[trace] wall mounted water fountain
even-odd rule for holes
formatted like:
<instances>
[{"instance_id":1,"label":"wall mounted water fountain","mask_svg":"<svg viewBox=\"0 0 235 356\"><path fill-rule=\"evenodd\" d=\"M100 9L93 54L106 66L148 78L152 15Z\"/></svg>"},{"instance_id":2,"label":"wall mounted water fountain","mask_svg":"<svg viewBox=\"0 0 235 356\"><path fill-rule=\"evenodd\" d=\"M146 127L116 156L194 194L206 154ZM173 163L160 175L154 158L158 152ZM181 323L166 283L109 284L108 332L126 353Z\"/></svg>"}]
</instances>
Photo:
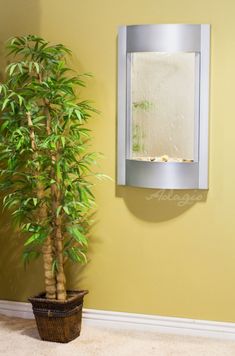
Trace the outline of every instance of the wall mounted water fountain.
<instances>
[{"instance_id":1,"label":"wall mounted water fountain","mask_svg":"<svg viewBox=\"0 0 235 356\"><path fill-rule=\"evenodd\" d=\"M123 26L119 28L118 49L118 148L117 181L119 185L126 185L150 188L173 189L208 189L208 122L209 88L210 29L209 25L195 25L171 24L169 25L153 25Z\"/></svg>"}]
</instances>

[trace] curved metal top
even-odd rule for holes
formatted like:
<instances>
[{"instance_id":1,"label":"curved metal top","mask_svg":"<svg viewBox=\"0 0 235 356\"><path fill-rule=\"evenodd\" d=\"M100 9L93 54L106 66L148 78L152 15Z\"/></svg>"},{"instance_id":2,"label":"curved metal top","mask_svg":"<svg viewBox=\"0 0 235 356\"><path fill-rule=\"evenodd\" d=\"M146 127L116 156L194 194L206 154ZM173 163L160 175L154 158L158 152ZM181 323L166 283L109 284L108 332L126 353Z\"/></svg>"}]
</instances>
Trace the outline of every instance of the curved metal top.
<instances>
[{"instance_id":1,"label":"curved metal top","mask_svg":"<svg viewBox=\"0 0 235 356\"><path fill-rule=\"evenodd\" d=\"M201 44L201 25L193 24L159 24L155 25L134 25L126 27L127 31L127 52L147 52L151 51L170 52L180 51L193 52L199 52Z\"/></svg>"}]
</instances>

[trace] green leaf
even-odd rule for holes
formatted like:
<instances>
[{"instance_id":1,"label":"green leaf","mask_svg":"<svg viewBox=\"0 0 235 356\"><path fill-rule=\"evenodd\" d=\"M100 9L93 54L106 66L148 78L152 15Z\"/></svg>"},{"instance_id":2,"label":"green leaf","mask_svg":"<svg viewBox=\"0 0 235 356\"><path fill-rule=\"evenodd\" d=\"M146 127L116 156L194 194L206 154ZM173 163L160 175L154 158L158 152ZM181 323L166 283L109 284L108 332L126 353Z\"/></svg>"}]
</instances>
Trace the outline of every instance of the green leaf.
<instances>
[{"instance_id":1,"label":"green leaf","mask_svg":"<svg viewBox=\"0 0 235 356\"><path fill-rule=\"evenodd\" d=\"M57 259L54 259L52 265L52 270L53 274L57 273L55 272L58 271L58 263Z\"/></svg>"},{"instance_id":2,"label":"green leaf","mask_svg":"<svg viewBox=\"0 0 235 356\"><path fill-rule=\"evenodd\" d=\"M19 104L21 107L24 100L24 98L20 95L18 95Z\"/></svg>"},{"instance_id":3,"label":"green leaf","mask_svg":"<svg viewBox=\"0 0 235 356\"><path fill-rule=\"evenodd\" d=\"M87 258L85 254L86 253L84 253L80 250L79 252L82 256L85 264L86 262L87 264Z\"/></svg>"},{"instance_id":4,"label":"green leaf","mask_svg":"<svg viewBox=\"0 0 235 356\"><path fill-rule=\"evenodd\" d=\"M85 236L85 235L82 234L79 229L74 226L69 226L71 227L67 227L67 230L74 239L81 244L85 246L89 245L88 244L87 240Z\"/></svg>"},{"instance_id":5,"label":"green leaf","mask_svg":"<svg viewBox=\"0 0 235 356\"><path fill-rule=\"evenodd\" d=\"M67 206L63 206L63 208L64 212L68 215L70 215L70 214L69 210Z\"/></svg>"},{"instance_id":6,"label":"green leaf","mask_svg":"<svg viewBox=\"0 0 235 356\"><path fill-rule=\"evenodd\" d=\"M29 230L31 226L31 223L26 223L28 224L23 224L21 228L22 228L22 231L27 232L31 230Z\"/></svg>"},{"instance_id":7,"label":"green leaf","mask_svg":"<svg viewBox=\"0 0 235 356\"><path fill-rule=\"evenodd\" d=\"M7 128L9 124L9 120L7 120L1 125L0 130L2 131L6 128Z\"/></svg>"},{"instance_id":8,"label":"green leaf","mask_svg":"<svg viewBox=\"0 0 235 356\"><path fill-rule=\"evenodd\" d=\"M56 213L57 218L58 217L61 211L62 207L62 205L61 205L57 208Z\"/></svg>"},{"instance_id":9,"label":"green leaf","mask_svg":"<svg viewBox=\"0 0 235 356\"><path fill-rule=\"evenodd\" d=\"M38 202L38 199L37 198L33 198L33 202L34 206L36 206Z\"/></svg>"},{"instance_id":10,"label":"green leaf","mask_svg":"<svg viewBox=\"0 0 235 356\"><path fill-rule=\"evenodd\" d=\"M23 258L24 265L26 266L26 264L27 264L33 260L37 259L40 255L41 253L38 251L34 251L28 250L30 251L24 251L23 254L22 258Z\"/></svg>"},{"instance_id":11,"label":"green leaf","mask_svg":"<svg viewBox=\"0 0 235 356\"><path fill-rule=\"evenodd\" d=\"M34 66L36 70L37 74L41 73L40 72L40 68L38 63L36 62L34 62Z\"/></svg>"},{"instance_id":12,"label":"green leaf","mask_svg":"<svg viewBox=\"0 0 235 356\"><path fill-rule=\"evenodd\" d=\"M85 254L79 249L75 247L70 247L65 250L65 253L73 262L78 263L87 263L87 260Z\"/></svg>"},{"instance_id":13,"label":"green leaf","mask_svg":"<svg viewBox=\"0 0 235 356\"><path fill-rule=\"evenodd\" d=\"M82 116L80 111L79 110L75 110L75 113L78 120L81 121L82 120Z\"/></svg>"},{"instance_id":14,"label":"green leaf","mask_svg":"<svg viewBox=\"0 0 235 356\"><path fill-rule=\"evenodd\" d=\"M10 65L10 69L9 74L11 77L14 71L17 66L17 64L12 64L14 65Z\"/></svg>"},{"instance_id":15,"label":"green leaf","mask_svg":"<svg viewBox=\"0 0 235 356\"><path fill-rule=\"evenodd\" d=\"M2 109L3 111L6 107L9 101L9 100L10 99L6 98L3 103L2 105Z\"/></svg>"},{"instance_id":16,"label":"green leaf","mask_svg":"<svg viewBox=\"0 0 235 356\"><path fill-rule=\"evenodd\" d=\"M24 246L28 246L28 245L33 243L37 243L41 244L44 241L48 234L45 232L37 232L34 234L29 238L27 240L24 245Z\"/></svg>"},{"instance_id":17,"label":"green leaf","mask_svg":"<svg viewBox=\"0 0 235 356\"><path fill-rule=\"evenodd\" d=\"M61 141L63 149L65 146L65 141L66 141L64 136L61 136Z\"/></svg>"},{"instance_id":18,"label":"green leaf","mask_svg":"<svg viewBox=\"0 0 235 356\"><path fill-rule=\"evenodd\" d=\"M35 124L42 121L43 120L45 120L45 116L39 116L33 119L33 123Z\"/></svg>"}]
</instances>

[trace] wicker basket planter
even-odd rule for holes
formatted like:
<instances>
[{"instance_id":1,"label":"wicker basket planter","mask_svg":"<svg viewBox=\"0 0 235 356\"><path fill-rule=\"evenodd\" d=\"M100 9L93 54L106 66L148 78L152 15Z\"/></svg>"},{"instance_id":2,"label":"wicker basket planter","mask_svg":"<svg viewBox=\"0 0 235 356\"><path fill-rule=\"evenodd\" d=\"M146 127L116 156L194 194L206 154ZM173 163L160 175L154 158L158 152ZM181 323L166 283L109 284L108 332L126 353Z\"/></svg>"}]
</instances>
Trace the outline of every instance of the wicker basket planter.
<instances>
[{"instance_id":1,"label":"wicker basket planter","mask_svg":"<svg viewBox=\"0 0 235 356\"><path fill-rule=\"evenodd\" d=\"M51 300L45 299L45 293L41 293L41 294L35 297L29 298L30 303L31 302L39 333L42 340L55 342L66 343L76 338L80 335L82 315L83 297L89 292L85 290L83 291L68 291L68 299L65 301Z\"/></svg>"}]
</instances>

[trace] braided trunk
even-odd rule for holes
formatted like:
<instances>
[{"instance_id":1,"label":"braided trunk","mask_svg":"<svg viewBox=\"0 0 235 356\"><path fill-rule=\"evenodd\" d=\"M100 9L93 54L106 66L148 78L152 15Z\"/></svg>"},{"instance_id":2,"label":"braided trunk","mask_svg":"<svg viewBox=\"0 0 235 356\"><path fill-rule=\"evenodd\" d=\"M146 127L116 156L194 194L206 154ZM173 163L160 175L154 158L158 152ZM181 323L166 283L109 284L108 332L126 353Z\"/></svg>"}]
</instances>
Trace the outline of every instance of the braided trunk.
<instances>
[{"instance_id":1,"label":"braided trunk","mask_svg":"<svg viewBox=\"0 0 235 356\"><path fill-rule=\"evenodd\" d=\"M55 277L53 271L53 256L52 243L52 239L50 235L48 235L43 244L42 250L44 270L44 278L45 284L46 298L51 299L56 299L56 282ZM37 197L40 203L39 214L39 219L42 223L47 217L47 209L46 205L42 203L44 196L44 192L43 187L38 180L37 187ZM30 135L31 147L33 151L34 159L38 158L37 157L35 135L31 115L28 111L27 113L27 118L28 126L30 131ZM35 173L38 174L38 172Z\"/></svg>"},{"instance_id":2,"label":"braided trunk","mask_svg":"<svg viewBox=\"0 0 235 356\"><path fill-rule=\"evenodd\" d=\"M53 226L54 242L56 257L57 264L56 273L56 291L58 300L66 300L66 282L64 270L63 247L62 224L62 220L61 215L57 214L58 209L61 204L61 196L59 188L58 189L59 184L59 180L58 176L55 172L55 168L57 163L57 157L53 156L52 157L53 166L52 171L52 177L55 179L56 183L51 186L52 205L53 219Z\"/></svg>"},{"instance_id":3,"label":"braided trunk","mask_svg":"<svg viewBox=\"0 0 235 356\"><path fill-rule=\"evenodd\" d=\"M62 226L62 217L57 213L58 209L61 204L61 193L59 188L60 184L60 180L56 172L56 166L58 163L58 155L52 154L51 159L52 160L51 177L55 182L55 183L51 185L52 214L53 220L53 240L56 258L56 296L57 300L66 300L66 280L64 270L63 243ZM47 134L50 135L51 133L51 117L49 107L50 106L49 102L45 98L44 102L45 106L46 126ZM58 151L58 144L57 149Z\"/></svg>"}]
</instances>

